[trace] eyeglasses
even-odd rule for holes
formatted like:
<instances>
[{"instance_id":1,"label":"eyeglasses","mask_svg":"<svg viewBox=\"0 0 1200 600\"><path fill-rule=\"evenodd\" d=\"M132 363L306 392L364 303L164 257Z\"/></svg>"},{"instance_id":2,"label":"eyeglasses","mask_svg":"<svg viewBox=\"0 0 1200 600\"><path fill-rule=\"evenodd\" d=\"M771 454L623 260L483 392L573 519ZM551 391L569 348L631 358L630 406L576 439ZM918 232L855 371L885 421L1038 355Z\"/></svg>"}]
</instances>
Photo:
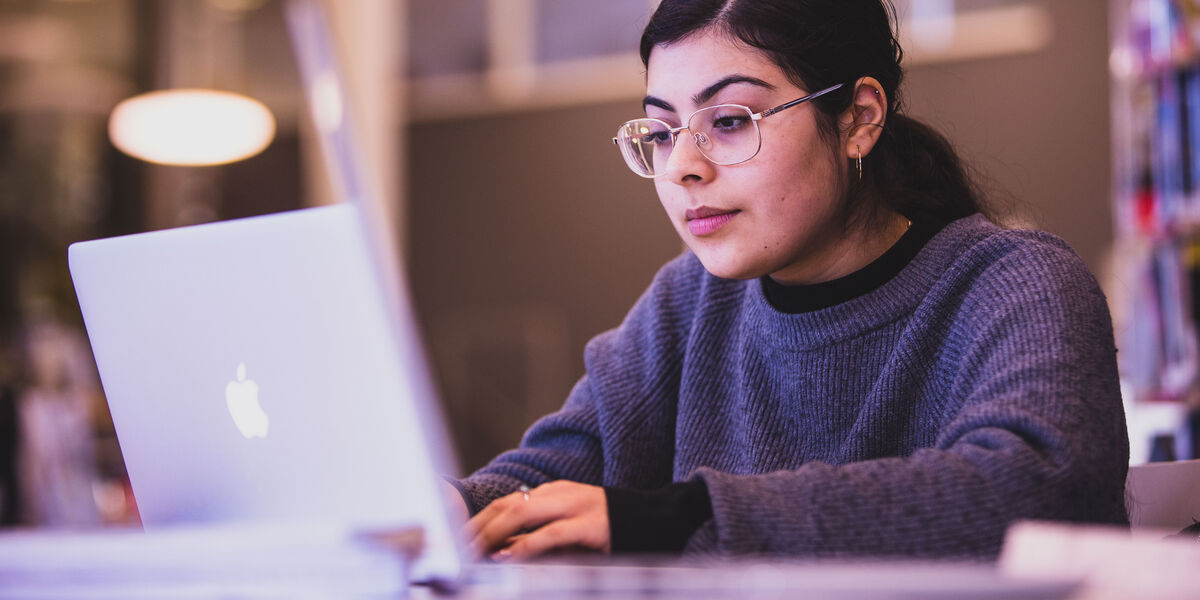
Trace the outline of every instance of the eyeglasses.
<instances>
[{"instance_id":1,"label":"eyeglasses","mask_svg":"<svg viewBox=\"0 0 1200 600\"><path fill-rule=\"evenodd\" d=\"M756 156L761 146L761 136L758 124L759 120L841 88L844 84L839 84L755 114L746 106L734 104L715 105L695 111L687 120L685 126L673 127L660 119L644 118L631 120L622 125L613 140L630 169L638 175L647 178L655 178L664 174L666 165L680 133L685 129L690 131L692 139L704 157L714 164L725 166L746 162Z\"/></svg>"}]
</instances>

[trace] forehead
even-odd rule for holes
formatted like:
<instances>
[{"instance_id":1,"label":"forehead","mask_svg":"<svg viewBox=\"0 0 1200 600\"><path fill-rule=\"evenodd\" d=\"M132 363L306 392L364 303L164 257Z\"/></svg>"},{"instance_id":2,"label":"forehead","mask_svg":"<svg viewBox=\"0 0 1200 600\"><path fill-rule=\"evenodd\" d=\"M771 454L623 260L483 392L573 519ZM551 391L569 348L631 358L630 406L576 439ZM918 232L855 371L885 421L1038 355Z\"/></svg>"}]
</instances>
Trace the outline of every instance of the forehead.
<instances>
[{"instance_id":1,"label":"forehead","mask_svg":"<svg viewBox=\"0 0 1200 600\"><path fill-rule=\"evenodd\" d=\"M704 30L671 44L657 46L652 49L647 66L647 94L670 101L678 107L691 104L689 97L718 80L733 74L755 77L779 87L790 85L786 76L763 52L725 34Z\"/></svg>"}]
</instances>

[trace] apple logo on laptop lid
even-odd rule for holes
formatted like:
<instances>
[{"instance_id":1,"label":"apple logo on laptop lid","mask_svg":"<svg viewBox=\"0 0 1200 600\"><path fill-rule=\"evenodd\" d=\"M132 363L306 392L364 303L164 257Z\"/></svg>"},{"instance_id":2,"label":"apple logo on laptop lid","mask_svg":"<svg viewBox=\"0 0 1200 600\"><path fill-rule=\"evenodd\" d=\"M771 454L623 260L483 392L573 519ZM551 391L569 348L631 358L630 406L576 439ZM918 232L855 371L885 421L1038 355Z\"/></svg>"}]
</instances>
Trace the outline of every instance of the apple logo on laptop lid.
<instances>
[{"instance_id":1,"label":"apple logo on laptop lid","mask_svg":"<svg viewBox=\"0 0 1200 600\"><path fill-rule=\"evenodd\" d=\"M252 380L246 379L246 367L244 363L240 363L237 367L237 380L229 382L226 387L226 404L235 424L244 437L248 439L256 437L265 438L268 431L268 416L259 404L258 395L258 385Z\"/></svg>"}]
</instances>

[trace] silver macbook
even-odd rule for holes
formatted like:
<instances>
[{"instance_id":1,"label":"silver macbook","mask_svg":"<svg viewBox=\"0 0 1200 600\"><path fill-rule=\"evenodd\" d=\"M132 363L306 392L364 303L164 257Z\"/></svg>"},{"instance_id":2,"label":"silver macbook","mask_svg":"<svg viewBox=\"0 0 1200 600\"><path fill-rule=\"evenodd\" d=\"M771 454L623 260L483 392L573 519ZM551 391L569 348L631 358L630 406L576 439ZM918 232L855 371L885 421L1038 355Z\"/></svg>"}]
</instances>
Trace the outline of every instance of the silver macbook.
<instances>
[{"instance_id":1,"label":"silver macbook","mask_svg":"<svg viewBox=\"0 0 1200 600\"><path fill-rule=\"evenodd\" d=\"M71 272L144 527L203 522L326 522L364 529L424 527L429 551L418 565L417 577L454 578L461 567L437 475L453 465L441 439L428 372L412 320L397 323L376 271L357 206L339 205L74 244L68 253Z\"/></svg>"}]
</instances>

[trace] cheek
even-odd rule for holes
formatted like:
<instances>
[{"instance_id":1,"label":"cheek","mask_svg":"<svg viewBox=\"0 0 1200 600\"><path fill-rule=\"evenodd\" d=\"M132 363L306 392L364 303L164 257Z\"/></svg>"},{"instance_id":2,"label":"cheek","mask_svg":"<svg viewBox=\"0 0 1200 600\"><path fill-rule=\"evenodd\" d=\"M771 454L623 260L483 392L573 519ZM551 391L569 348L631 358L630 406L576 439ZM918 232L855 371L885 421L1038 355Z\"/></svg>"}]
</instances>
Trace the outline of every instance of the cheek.
<instances>
[{"instance_id":1,"label":"cheek","mask_svg":"<svg viewBox=\"0 0 1200 600\"><path fill-rule=\"evenodd\" d=\"M777 130L763 133L763 140L759 155L771 162L775 171L781 174L792 174L797 183L817 183L825 187L839 176L838 145L836 141L831 143L820 131L818 124L811 118L799 120Z\"/></svg>"},{"instance_id":2,"label":"cheek","mask_svg":"<svg viewBox=\"0 0 1200 600\"><path fill-rule=\"evenodd\" d=\"M766 166L764 184L768 183L774 192L773 197L785 201L793 201L799 198L811 206L833 204L837 202L843 187L841 165L834 154L823 141L798 145L778 151Z\"/></svg>"},{"instance_id":3,"label":"cheek","mask_svg":"<svg viewBox=\"0 0 1200 600\"><path fill-rule=\"evenodd\" d=\"M677 188L669 183L658 179L654 180L656 193L662 207L668 212L669 217L671 209L676 205L677 201L675 196L678 192Z\"/></svg>"},{"instance_id":4,"label":"cheek","mask_svg":"<svg viewBox=\"0 0 1200 600\"><path fill-rule=\"evenodd\" d=\"M824 143L797 145L785 150L781 149L765 160L761 169L756 173L761 200L759 206L764 209L760 216L766 221L761 224L760 248L767 250L793 245L797 237L804 238L828 227L837 214L841 187L836 159Z\"/></svg>"},{"instance_id":5,"label":"cheek","mask_svg":"<svg viewBox=\"0 0 1200 600\"><path fill-rule=\"evenodd\" d=\"M664 205L666 205L668 200L666 184L659 179L654 179L653 181L656 193L660 201Z\"/></svg>"}]
</instances>

